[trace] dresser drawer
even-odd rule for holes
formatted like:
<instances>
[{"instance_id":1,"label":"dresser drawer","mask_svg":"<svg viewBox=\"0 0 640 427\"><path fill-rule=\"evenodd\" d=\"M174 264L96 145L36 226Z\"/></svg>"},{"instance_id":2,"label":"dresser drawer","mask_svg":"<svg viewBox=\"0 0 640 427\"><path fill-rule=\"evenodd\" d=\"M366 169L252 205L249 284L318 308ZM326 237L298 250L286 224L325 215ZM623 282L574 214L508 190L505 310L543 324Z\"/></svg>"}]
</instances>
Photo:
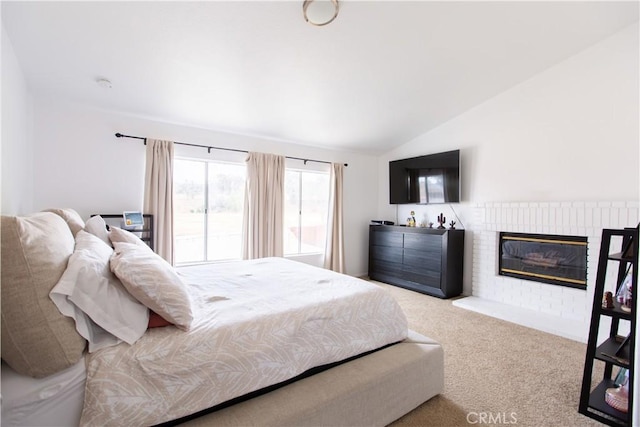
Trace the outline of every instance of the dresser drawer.
<instances>
[{"instance_id":1,"label":"dresser drawer","mask_svg":"<svg viewBox=\"0 0 640 427\"><path fill-rule=\"evenodd\" d=\"M425 235L409 233L404 233L404 248L409 249L413 249L423 251L438 251L438 254L441 250L442 244L442 237L438 235Z\"/></svg>"},{"instance_id":2,"label":"dresser drawer","mask_svg":"<svg viewBox=\"0 0 640 427\"><path fill-rule=\"evenodd\" d=\"M397 247L379 246L371 246L370 248L371 258L378 260L383 260L388 262L401 264L403 257L403 250Z\"/></svg>"},{"instance_id":3,"label":"dresser drawer","mask_svg":"<svg viewBox=\"0 0 640 427\"><path fill-rule=\"evenodd\" d=\"M385 274L395 276L401 276L404 270L404 266L400 263L396 263L378 259L371 259L369 266L369 274Z\"/></svg>"},{"instance_id":4,"label":"dresser drawer","mask_svg":"<svg viewBox=\"0 0 640 427\"><path fill-rule=\"evenodd\" d=\"M441 288L441 277L440 273L432 272L417 272L410 269L405 269L403 274L403 278L408 281L427 286L434 288Z\"/></svg>"},{"instance_id":5,"label":"dresser drawer","mask_svg":"<svg viewBox=\"0 0 640 427\"><path fill-rule=\"evenodd\" d=\"M403 242L403 233L392 232L382 231L374 231L370 233L370 245L381 246L386 246L393 247L402 248Z\"/></svg>"},{"instance_id":6,"label":"dresser drawer","mask_svg":"<svg viewBox=\"0 0 640 427\"><path fill-rule=\"evenodd\" d=\"M403 254L403 264L409 266L414 267L419 270L426 270L440 272L441 270L441 251L432 251L426 252L410 249L404 249Z\"/></svg>"}]
</instances>

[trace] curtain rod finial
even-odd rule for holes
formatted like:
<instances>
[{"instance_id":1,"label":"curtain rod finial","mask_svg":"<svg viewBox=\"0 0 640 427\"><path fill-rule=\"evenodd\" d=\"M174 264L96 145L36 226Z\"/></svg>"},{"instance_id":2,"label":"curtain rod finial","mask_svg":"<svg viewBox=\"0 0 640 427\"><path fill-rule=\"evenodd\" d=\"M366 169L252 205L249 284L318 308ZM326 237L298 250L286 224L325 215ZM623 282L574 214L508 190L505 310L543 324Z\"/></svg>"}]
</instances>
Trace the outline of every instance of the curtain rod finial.
<instances>
[{"instance_id":1,"label":"curtain rod finial","mask_svg":"<svg viewBox=\"0 0 640 427\"><path fill-rule=\"evenodd\" d=\"M115 132L115 136L119 138L121 138L123 135L121 133L117 132L116 134Z\"/></svg>"}]
</instances>

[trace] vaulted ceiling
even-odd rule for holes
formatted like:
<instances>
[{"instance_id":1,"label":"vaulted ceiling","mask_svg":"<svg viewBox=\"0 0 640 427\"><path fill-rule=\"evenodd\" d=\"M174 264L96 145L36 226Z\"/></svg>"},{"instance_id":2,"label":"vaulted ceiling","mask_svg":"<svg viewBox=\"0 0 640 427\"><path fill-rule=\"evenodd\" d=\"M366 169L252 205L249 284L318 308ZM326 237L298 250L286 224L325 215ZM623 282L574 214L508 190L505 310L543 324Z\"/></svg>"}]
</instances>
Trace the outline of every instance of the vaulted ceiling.
<instances>
[{"instance_id":1,"label":"vaulted ceiling","mask_svg":"<svg viewBox=\"0 0 640 427\"><path fill-rule=\"evenodd\" d=\"M372 153L385 152L429 130L533 76L638 20L638 2L573 2L341 1L338 19L324 27L313 27L303 20L301 1L109 2L6 2L2 2L2 20L32 92L172 123L257 136L310 145ZM95 83L102 76L113 82L109 90Z\"/></svg>"}]
</instances>

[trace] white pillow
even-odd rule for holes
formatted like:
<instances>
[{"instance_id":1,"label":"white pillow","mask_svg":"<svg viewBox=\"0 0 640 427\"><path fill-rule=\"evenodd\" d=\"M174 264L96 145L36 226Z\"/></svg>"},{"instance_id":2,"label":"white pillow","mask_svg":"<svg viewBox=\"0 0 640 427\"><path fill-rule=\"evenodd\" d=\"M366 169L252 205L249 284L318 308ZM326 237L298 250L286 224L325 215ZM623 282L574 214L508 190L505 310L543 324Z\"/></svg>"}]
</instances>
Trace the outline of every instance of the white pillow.
<instances>
[{"instance_id":1,"label":"white pillow","mask_svg":"<svg viewBox=\"0 0 640 427\"><path fill-rule=\"evenodd\" d=\"M111 241L109 237L109 233L107 229L106 223L102 217L98 215L94 215L85 222L84 230L89 233L99 238L103 241L108 245L111 246Z\"/></svg>"},{"instance_id":2,"label":"white pillow","mask_svg":"<svg viewBox=\"0 0 640 427\"><path fill-rule=\"evenodd\" d=\"M60 280L50 293L50 297L61 312L67 316L74 318L78 332L89 341L89 353L104 347L118 344L122 341L132 344L144 334L148 325L149 313L147 308L128 293L117 278L110 272L109 263L113 250L99 238L85 231L79 231L76 237L76 248L69 260L68 266Z\"/></svg>"},{"instance_id":3,"label":"white pillow","mask_svg":"<svg viewBox=\"0 0 640 427\"><path fill-rule=\"evenodd\" d=\"M133 296L163 318L180 328L186 330L190 328L193 318L190 299L187 287L183 283L171 265L144 245L116 241L114 244L115 250L110 262L111 269Z\"/></svg>"},{"instance_id":4,"label":"white pillow","mask_svg":"<svg viewBox=\"0 0 640 427\"><path fill-rule=\"evenodd\" d=\"M73 209L69 208L53 208L51 209L45 209L44 212L51 212L56 214L65 220L71 231L74 237L75 237L80 230L84 229L85 224L78 212Z\"/></svg>"},{"instance_id":5,"label":"white pillow","mask_svg":"<svg viewBox=\"0 0 640 427\"><path fill-rule=\"evenodd\" d=\"M131 232L122 229L117 227L110 227L109 237L112 245L115 245L116 242L132 243L143 247L153 252L149 246L137 236Z\"/></svg>"}]
</instances>

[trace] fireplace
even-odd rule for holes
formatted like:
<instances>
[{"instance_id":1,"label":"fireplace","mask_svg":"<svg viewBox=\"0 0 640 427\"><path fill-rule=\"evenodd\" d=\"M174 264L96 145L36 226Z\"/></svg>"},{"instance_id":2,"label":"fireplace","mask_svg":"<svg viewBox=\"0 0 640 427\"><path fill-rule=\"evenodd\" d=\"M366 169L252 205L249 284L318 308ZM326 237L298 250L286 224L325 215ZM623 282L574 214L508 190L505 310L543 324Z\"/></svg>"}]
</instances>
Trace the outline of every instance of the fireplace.
<instances>
[{"instance_id":1,"label":"fireplace","mask_svg":"<svg viewBox=\"0 0 640 427\"><path fill-rule=\"evenodd\" d=\"M582 289L586 290L587 280L587 237L499 232L499 274L521 279Z\"/></svg>"}]
</instances>

